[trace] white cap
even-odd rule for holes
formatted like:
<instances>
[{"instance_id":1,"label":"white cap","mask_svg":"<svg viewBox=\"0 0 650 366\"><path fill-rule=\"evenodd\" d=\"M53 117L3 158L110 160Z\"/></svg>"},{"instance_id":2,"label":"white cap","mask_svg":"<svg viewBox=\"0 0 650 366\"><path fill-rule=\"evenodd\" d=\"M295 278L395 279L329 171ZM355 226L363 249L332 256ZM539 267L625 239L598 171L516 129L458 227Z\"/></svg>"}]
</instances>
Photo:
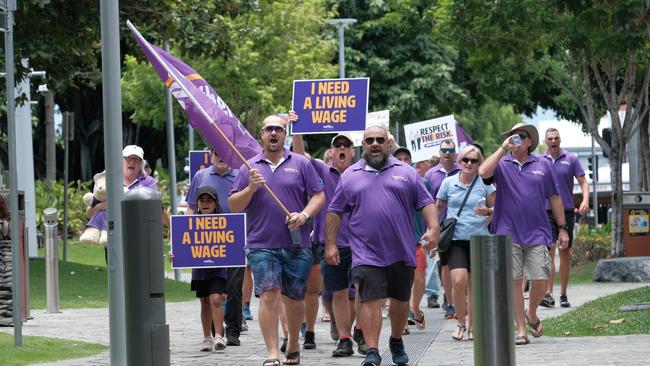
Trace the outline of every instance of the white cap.
<instances>
[{"instance_id":1,"label":"white cap","mask_svg":"<svg viewBox=\"0 0 650 366\"><path fill-rule=\"evenodd\" d=\"M141 160L144 160L144 153L142 148L136 145L127 145L123 150L122 154L124 158L134 155L138 156Z\"/></svg>"},{"instance_id":2,"label":"white cap","mask_svg":"<svg viewBox=\"0 0 650 366\"><path fill-rule=\"evenodd\" d=\"M341 137L345 138L346 139L352 144L354 144L354 142L352 138L349 134L345 133L340 133L338 134L332 138L331 143L332 146L336 140Z\"/></svg>"}]
</instances>

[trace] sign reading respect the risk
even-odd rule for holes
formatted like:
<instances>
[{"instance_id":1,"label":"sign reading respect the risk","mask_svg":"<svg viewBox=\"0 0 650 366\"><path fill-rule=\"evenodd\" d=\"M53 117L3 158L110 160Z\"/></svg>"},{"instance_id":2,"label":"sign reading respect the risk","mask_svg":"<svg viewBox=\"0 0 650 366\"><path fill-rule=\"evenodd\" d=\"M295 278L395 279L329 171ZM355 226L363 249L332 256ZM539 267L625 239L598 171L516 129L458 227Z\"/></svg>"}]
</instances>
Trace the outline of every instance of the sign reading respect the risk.
<instances>
[{"instance_id":1,"label":"sign reading respect the risk","mask_svg":"<svg viewBox=\"0 0 650 366\"><path fill-rule=\"evenodd\" d=\"M171 268L204 268L227 267L239 267L246 266L246 260L244 248L246 243L246 214L236 214L200 215L177 215L171 216L171 225L170 229L171 247L174 257Z\"/></svg>"},{"instance_id":2,"label":"sign reading respect the risk","mask_svg":"<svg viewBox=\"0 0 650 366\"><path fill-rule=\"evenodd\" d=\"M298 122L291 125L292 134L321 133L331 133L357 131L363 131L366 126L366 118L368 105L367 101L368 97L369 78L355 78L349 79L299 80L294 81L292 106L299 118Z\"/></svg>"},{"instance_id":3,"label":"sign reading respect the risk","mask_svg":"<svg viewBox=\"0 0 650 366\"><path fill-rule=\"evenodd\" d=\"M404 126L404 133L406 142L406 146L411 152L412 160L416 162L429 159L433 156L438 155L441 143L446 140L452 140L456 146L459 146L456 128L456 121L453 115L446 116L420 122L409 124Z\"/></svg>"}]
</instances>

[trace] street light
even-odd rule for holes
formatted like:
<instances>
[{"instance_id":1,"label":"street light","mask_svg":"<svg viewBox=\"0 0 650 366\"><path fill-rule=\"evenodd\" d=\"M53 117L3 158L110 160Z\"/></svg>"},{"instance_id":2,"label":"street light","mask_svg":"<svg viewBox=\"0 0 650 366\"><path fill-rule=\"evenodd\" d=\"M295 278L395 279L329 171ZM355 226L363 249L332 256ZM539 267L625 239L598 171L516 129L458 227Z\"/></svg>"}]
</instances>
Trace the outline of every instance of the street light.
<instances>
[{"instance_id":1,"label":"street light","mask_svg":"<svg viewBox=\"0 0 650 366\"><path fill-rule=\"evenodd\" d=\"M327 24L338 26L339 42L339 78L345 78L345 71L344 48L344 26L348 24L353 24L357 22L357 20L352 18L345 18L341 19L333 19L327 20Z\"/></svg>"}]
</instances>

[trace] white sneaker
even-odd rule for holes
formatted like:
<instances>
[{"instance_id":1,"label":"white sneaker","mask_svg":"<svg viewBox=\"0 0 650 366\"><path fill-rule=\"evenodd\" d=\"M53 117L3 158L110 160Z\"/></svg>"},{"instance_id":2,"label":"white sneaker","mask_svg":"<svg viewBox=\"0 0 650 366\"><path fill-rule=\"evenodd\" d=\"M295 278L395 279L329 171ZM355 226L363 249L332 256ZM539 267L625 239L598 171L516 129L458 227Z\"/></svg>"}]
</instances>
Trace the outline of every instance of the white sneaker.
<instances>
[{"instance_id":1,"label":"white sneaker","mask_svg":"<svg viewBox=\"0 0 650 366\"><path fill-rule=\"evenodd\" d=\"M204 352L210 352L213 350L214 344L213 338L209 336L209 337L204 338L201 345L201 349L200 350Z\"/></svg>"},{"instance_id":2,"label":"white sneaker","mask_svg":"<svg viewBox=\"0 0 650 366\"><path fill-rule=\"evenodd\" d=\"M215 335L213 347L215 351L217 351L222 350L226 348L226 343L222 337L217 335L216 337Z\"/></svg>"}]
</instances>

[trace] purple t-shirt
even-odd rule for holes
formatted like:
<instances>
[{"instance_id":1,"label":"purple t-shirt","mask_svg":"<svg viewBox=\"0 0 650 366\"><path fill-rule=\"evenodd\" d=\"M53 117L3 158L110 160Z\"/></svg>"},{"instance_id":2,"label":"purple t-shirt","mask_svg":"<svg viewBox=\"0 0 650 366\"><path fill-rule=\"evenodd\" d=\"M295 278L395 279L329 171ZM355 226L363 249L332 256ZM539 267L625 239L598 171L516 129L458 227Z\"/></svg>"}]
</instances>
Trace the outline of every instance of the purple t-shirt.
<instances>
[{"instance_id":1,"label":"purple t-shirt","mask_svg":"<svg viewBox=\"0 0 650 366\"><path fill-rule=\"evenodd\" d=\"M436 165L427 171L424 178L429 182L430 193L435 200L443 180L448 177L458 174L460 171L460 166L455 163L450 172L446 172L443 168L441 164ZM439 219L441 223L446 219L447 213L447 208L445 205L439 213Z\"/></svg>"},{"instance_id":2,"label":"purple t-shirt","mask_svg":"<svg viewBox=\"0 0 650 366\"><path fill-rule=\"evenodd\" d=\"M284 149L284 160L272 172L269 162L265 160L264 153L259 154L248 161L253 168L258 169L269 187L288 210L290 212L301 212L307 204L312 195L323 190L324 186L322 181L311 164L309 159L301 155L292 153ZM247 215L247 248L251 249L266 248L287 248L296 247L292 242L289 230L285 222L286 215L269 194L264 187L260 186L253 195L249 204L244 211ZM230 194L241 191L249 185L249 170L246 166L242 165L231 190ZM309 232L309 225L305 224L300 227L302 239L301 247L310 247Z\"/></svg>"},{"instance_id":3,"label":"purple t-shirt","mask_svg":"<svg viewBox=\"0 0 650 366\"><path fill-rule=\"evenodd\" d=\"M572 210L574 207L573 193L574 181L574 177L580 177L586 175L576 155L561 149L558 157L554 162L552 157L547 151L540 156L544 158L551 163L554 173L558 182L558 186L563 205L566 210ZM550 202L546 202L546 209L551 210Z\"/></svg>"},{"instance_id":4,"label":"purple t-shirt","mask_svg":"<svg viewBox=\"0 0 650 366\"><path fill-rule=\"evenodd\" d=\"M106 210L100 210L95 213L89 220L86 226L96 228L102 230L107 230L108 227L107 222L107 214ZM127 188L130 190L137 187L145 187L150 189L156 192L158 192L155 179L143 173L131 184ZM100 202L93 198L92 206L96 206L95 205Z\"/></svg>"},{"instance_id":5,"label":"purple t-shirt","mask_svg":"<svg viewBox=\"0 0 650 366\"><path fill-rule=\"evenodd\" d=\"M234 169L230 169L226 174L222 175L218 174L213 165L206 168L196 172L191 182L190 187L186 196L186 201L189 207L196 211L198 198L196 195L199 188L207 185L213 187L217 192L220 208L222 213L229 213L228 196L239 170Z\"/></svg>"},{"instance_id":6,"label":"purple t-shirt","mask_svg":"<svg viewBox=\"0 0 650 366\"><path fill-rule=\"evenodd\" d=\"M391 156L384 167L379 172L368 166L363 159L348 168L342 175L328 210L337 214L349 213L349 235L352 252L352 266L368 265L385 267L398 262L403 262L409 266L415 267L415 239L413 231L414 211L434 202L432 198L414 169Z\"/></svg>"},{"instance_id":7,"label":"purple t-shirt","mask_svg":"<svg viewBox=\"0 0 650 366\"><path fill-rule=\"evenodd\" d=\"M341 174L334 166L326 164L320 160L312 159L312 164L321 178L323 179L325 187L325 197L326 199L324 209L320 210L314 219L314 240L324 243L325 241L325 223L327 212L327 208L330 204L333 197L340 178ZM348 222L349 214L346 213L342 215L340 227L336 242L338 247L350 247L348 233Z\"/></svg>"},{"instance_id":8,"label":"purple t-shirt","mask_svg":"<svg viewBox=\"0 0 650 366\"><path fill-rule=\"evenodd\" d=\"M550 247L552 240L551 231L545 208L545 204L552 195L558 194L555 177L551 165L547 160L530 154L525 163L520 167L519 163L510 154L500 160L494 172L494 182L498 190L494 210L494 217L491 227L491 233L499 235L510 235L513 243L524 245L534 245L545 244Z\"/></svg>"}]
</instances>

